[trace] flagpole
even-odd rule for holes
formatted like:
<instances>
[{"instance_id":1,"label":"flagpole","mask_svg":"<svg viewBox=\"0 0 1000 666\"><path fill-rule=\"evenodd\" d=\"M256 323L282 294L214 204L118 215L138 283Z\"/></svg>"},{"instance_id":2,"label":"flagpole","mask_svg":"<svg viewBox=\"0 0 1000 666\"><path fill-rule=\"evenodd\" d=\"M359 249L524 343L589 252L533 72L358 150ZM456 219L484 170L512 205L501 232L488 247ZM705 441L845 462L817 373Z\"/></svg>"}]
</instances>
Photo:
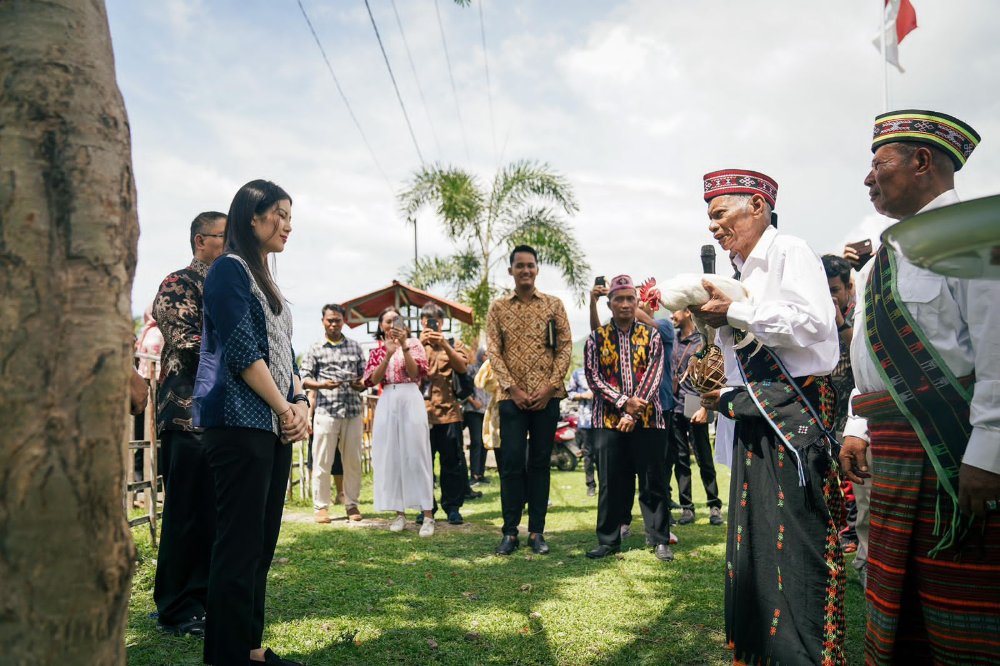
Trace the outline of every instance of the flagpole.
<instances>
[{"instance_id":1,"label":"flagpole","mask_svg":"<svg viewBox=\"0 0 1000 666\"><path fill-rule=\"evenodd\" d=\"M889 102L888 97L888 66L886 50L886 8L888 4L887 0L877 0L881 5L881 16L880 47L883 67L882 88L882 101L883 113L888 111Z\"/></svg>"}]
</instances>

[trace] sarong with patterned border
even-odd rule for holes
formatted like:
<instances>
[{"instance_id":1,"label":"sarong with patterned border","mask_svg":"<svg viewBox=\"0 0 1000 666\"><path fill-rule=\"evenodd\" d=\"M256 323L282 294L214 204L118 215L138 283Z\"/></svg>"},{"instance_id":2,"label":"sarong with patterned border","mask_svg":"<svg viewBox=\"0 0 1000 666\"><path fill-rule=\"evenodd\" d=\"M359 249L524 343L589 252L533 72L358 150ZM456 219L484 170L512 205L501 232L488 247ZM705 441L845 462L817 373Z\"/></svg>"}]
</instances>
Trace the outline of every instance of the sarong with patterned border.
<instances>
[{"instance_id":1,"label":"sarong with patterned border","mask_svg":"<svg viewBox=\"0 0 1000 666\"><path fill-rule=\"evenodd\" d=\"M813 377L797 381L790 378L774 353L764 347L751 357L751 347L740 354L747 385L723 395L723 408L736 422L737 441L730 492L725 608L727 638L734 653L734 664L843 666L845 567L838 531L843 505L837 461L832 454L828 431L835 419L836 398L828 377Z\"/></svg>"},{"instance_id":2,"label":"sarong with patterned border","mask_svg":"<svg viewBox=\"0 0 1000 666\"><path fill-rule=\"evenodd\" d=\"M990 514L987 520L973 524L960 548L954 544L938 551L934 558L928 556L941 539L934 533L939 508L942 513L952 511L951 497L945 494L939 507L938 476L917 434L886 391L855 396L853 403L854 413L868 419L872 455L871 526L868 556L866 664L873 666L895 664L1000 665L1000 514ZM971 376L959 379L964 386L972 385Z\"/></svg>"}]
</instances>

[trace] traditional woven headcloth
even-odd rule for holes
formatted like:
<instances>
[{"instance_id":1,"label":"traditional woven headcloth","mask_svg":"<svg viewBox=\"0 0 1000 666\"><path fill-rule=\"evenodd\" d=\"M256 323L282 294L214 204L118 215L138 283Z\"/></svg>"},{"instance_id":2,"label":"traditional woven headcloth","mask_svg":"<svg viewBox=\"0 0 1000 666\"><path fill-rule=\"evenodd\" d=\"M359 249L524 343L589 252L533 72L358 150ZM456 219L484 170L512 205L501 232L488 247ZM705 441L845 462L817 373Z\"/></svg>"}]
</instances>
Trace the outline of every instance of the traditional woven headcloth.
<instances>
[{"instance_id":1,"label":"traditional woven headcloth","mask_svg":"<svg viewBox=\"0 0 1000 666\"><path fill-rule=\"evenodd\" d=\"M747 170L733 169L726 169L704 174L704 198L706 202L717 196L724 195L761 194L773 209L775 205L778 187L776 181L762 173Z\"/></svg>"},{"instance_id":2,"label":"traditional woven headcloth","mask_svg":"<svg viewBox=\"0 0 1000 666\"><path fill-rule=\"evenodd\" d=\"M949 115L932 111L911 109L888 112L876 117L873 135L872 148L873 154L880 146L894 142L914 142L928 144L942 150L951 157L957 171L961 169L980 141L980 135L967 124Z\"/></svg>"},{"instance_id":3,"label":"traditional woven headcloth","mask_svg":"<svg viewBox=\"0 0 1000 666\"><path fill-rule=\"evenodd\" d=\"M620 275L611 279L609 286L609 292L608 294L609 300L616 291L624 289L635 289L635 286L630 276L626 275Z\"/></svg>"}]
</instances>

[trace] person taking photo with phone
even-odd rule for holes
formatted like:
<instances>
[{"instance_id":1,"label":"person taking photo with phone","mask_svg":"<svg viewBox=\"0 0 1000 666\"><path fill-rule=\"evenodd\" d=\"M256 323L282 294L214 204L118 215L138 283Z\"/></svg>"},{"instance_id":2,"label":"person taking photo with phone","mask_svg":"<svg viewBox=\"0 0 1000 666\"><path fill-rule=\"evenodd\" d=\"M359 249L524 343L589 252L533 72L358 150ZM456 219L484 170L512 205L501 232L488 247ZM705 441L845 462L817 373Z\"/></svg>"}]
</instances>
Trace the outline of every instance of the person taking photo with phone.
<instances>
[{"instance_id":1,"label":"person taking photo with phone","mask_svg":"<svg viewBox=\"0 0 1000 666\"><path fill-rule=\"evenodd\" d=\"M435 529L433 514L433 473L427 413L418 383L429 373L424 349L418 340L411 338L400 314L391 305L380 313L375 337L380 345L370 353L362 381L369 387L380 385L382 390L374 416L371 441L374 495L374 511L395 511L397 515L388 529L401 533L405 527L405 509L420 510L424 517L419 533L423 537L433 536Z\"/></svg>"},{"instance_id":2,"label":"person taking photo with phone","mask_svg":"<svg viewBox=\"0 0 1000 666\"><path fill-rule=\"evenodd\" d=\"M458 525L464 523L460 511L470 485L466 476L467 468L464 457L463 414L455 389L456 373L464 375L467 370L468 355L461 341L445 337L441 330L444 314L441 307L431 302L421 308L421 327L420 340L427 358L428 368L424 397L430 429L431 464L435 455L440 456L440 474L441 504L449 524ZM435 499L433 511L437 511L437 503Z\"/></svg>"}]
</instances>

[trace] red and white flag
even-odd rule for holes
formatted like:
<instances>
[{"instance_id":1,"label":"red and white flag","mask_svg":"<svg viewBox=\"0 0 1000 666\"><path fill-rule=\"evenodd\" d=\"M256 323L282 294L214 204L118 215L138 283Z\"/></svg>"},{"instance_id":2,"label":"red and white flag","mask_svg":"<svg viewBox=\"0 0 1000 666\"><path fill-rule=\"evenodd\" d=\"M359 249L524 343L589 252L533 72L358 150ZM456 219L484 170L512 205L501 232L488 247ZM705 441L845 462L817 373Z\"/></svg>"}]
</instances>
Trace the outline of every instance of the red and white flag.
<instances>
[{"instance_id":1,"label":"red and white flag","mask_svg":"<svg viewBox=\"0 0 1000 666\"><path fill-rule=\"evenodd\" d=\"M883 28L885 32L885 55L886 61L896 66L899 71L904 73L904 69L900 66L898 56L898 44L913 30L918 27L914 8L909 0L885 0ZM881 35L877 35L873 41L875 48L881 51Z\"/></svg>"}]
</instances>

